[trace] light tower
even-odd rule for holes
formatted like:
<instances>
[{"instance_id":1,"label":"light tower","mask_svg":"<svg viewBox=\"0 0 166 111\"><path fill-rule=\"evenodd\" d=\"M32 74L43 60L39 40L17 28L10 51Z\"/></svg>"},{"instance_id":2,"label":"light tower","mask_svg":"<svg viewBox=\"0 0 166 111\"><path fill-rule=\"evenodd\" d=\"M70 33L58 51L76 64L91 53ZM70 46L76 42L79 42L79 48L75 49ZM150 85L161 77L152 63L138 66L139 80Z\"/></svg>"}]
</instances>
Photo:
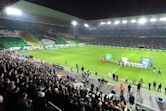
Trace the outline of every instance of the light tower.
<instances>
[{"instance_id":1,"label":"light tower","mask_svg":"<svg viewBox=\"0 0 166 111\"><path fill-rule=\"evenodd\" d=\"M22 15L22 11L19 9L12 7L6 7L5 10L5 12L7 15L20 16Z\"/></svg>"},{"instance_id":2,"label":"light tower","mask_svg":"<svg viewBox=\"0 0 166 111\"><path fill-rule=\"evenodd\" d=\"M78 25L77 21L73 20L71 23L73 27L73 34L75 37L76 31L76 26Z\"/></svg>"}]
</instances>

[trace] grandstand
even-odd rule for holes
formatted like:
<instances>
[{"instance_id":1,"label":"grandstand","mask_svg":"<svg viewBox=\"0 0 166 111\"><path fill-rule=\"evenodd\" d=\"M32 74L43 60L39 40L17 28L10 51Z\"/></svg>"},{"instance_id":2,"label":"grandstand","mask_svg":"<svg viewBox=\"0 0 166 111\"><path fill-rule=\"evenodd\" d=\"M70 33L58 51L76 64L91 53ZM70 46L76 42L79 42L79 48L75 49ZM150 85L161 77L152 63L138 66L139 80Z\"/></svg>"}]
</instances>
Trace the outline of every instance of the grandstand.
<instances>
[{"instance_id":1,"label":"grandstand","mask_svg":"<svg viewBox=\"0 0 166 111\"><path fill-rule=\"evenodd\" d=\"M20 38L16 37L0 37L0 44L2 44L2 47L6 48L17 47L22 47L27 46L29 45Z\"/></svg>"},{"instance_id":2,"label":"grandstand","mask_svg":"<svg viewBox=\"0 0 166 111\"><path fill-rule=\"evenodd\" d=\"M166 110L166 104L165 99L166 89L165 76L166 60L164 59L166 56L166 14L158 14L126 17L112 18L96 20L87 20L60 12L34 3L23 0L12 3L10 7L14 7L20 9L22 12L21 16L10 15L5 14L3 10L0 14L0 95L0 99L4 97L4 102L0 102L5 111L74 111L137 111L151 111ZM108 53L112 55L112 60L104 62L102 56ZM152 64L150 67L145 66L146 64L142 64L142 59L151 60ZM134 64L143 66L142 68L135 67ZM131 90L129 92L129 86L132 85ZM123 63L124 57L127 62ZM157 85L153 86L155 82ZM126 64L132 64L127 66ZM26 110L20 109L25 108Z\"/></svg>"}]
</instances>

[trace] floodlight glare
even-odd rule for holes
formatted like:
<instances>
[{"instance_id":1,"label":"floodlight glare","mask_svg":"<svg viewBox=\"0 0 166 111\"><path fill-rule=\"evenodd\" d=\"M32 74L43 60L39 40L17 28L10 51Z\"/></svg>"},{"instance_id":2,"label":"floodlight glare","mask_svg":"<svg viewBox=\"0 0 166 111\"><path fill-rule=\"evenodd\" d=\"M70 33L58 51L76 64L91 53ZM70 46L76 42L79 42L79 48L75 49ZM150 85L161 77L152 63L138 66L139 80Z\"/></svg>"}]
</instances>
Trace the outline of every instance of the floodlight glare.
<instances>
[{"instance_id":1,"label":"floodlight glare","mask_svg":"<svg viewBox=\"0 0 166 111\"><path fill-rule=\"evenodd\" d=\"M147 19L145 18L140 18L138 21L139 24L145 24L147 21Z\"/></svg>"},{"instance_id":2,"label":"floodlight glare","mask_svg":"<svg viewBox=\"0 0 166 111\"><path fill-rule=\"evenodd\" d=\"M151 17L150 22L156 22L158 20L156 18L152 18Z\"/></svg>"},{"instance_id":3,"label":"floodlight glare","mask_svg":"<svg viewBox=\"0 0 166 111\"><path fill-rule=\"evenodd\" d=\"M116 25L118 25L120 22L121 21L117 20L113 23Z\"/></svg>"},{"instance_id":4,"label":"floodlight glare","mask_svg":"<svg viewBox=\"0 0 166 111\"><path fill-rule=\"evenodd\" d=\"M107 24L104 22L100 22L100 26L101 25Z\"/></svg>"},{"instance_id":5,"label":"floodlight glare","mask_svg":"<svg viewBox=\"0 0 166 111\"><path fill-rule=\"evenodd\" d=\"M108 25L111 24L111 21L108 21L107 23Z\"/></svg>"},{"instance_id":6,"label":"floodlight glare","mask_svg":"<svg viewBox=\"0 0 166 111\"><path fill-rule=\"evenodd\" d=\"M132 22L130 23L136 23L136 20L134 19L130 21Z\"/></svg>"},{"instance_id":7,"label":"floodlight glare","mask_svg":"<svg viewBox=\"0 0 166 111\"><path fill-rule=\"evenodd\" d=\"M6 10L5 11L7 15L12 15L21 16L22 15L22 11L16 8L8 7L4 9Z\"/></svg>"},{"instance_id":8,"label":"floodlight glare","mask_svg":"<svg viewBox=\"0 0 166 111\"><path fill-rule=\"evenodd\" d=\"M122 24L125 24L129 21L125 20L124 20L123 19Z\"/></svg>"},{"instance_id":9,"label":"floodlight glare","mask_svg":"<svg viewBox=\"0 0 166 111\"><path fill-rule=\"evenodd\" d=\"M89 25L85 23L84 26L85 27L89 27Z\"/></svg>"},{"instance_id":10,"label":"floodlight glare","mask_svg":"<svg viewBox=\"0 0 166 111\"><path fill-rule=\"evenodd\" d=\"M74 20L70 23L74 26L78 25L77 24L77 21Z\"/></svg>"},{"instance_id":11,"label":"floodlight glare","mask_svg":"<svg viewBox=\"0 0 166 111\"><path fill-rule=\"evenodd\" d=\"M162 17L161 19L160 17L160 21L166 21L166 17Z\"/></svg>"}]
</instances>

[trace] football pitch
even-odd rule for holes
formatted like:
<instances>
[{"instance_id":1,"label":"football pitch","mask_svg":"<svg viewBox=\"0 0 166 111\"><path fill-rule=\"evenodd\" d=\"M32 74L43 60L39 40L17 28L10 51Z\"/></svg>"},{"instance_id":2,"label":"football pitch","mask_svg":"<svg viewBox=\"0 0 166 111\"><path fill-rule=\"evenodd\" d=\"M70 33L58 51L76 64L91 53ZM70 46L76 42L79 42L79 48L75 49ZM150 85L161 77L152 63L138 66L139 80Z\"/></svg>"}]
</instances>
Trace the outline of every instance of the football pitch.
<instances>
[{"instance_id":1,"label":"football pitch","mask_svg":"<svg viewBox=\"0 0 166 111\"><path fill-rule=\"evenodd\" d=\"M134 49L118 48L107 47L91 46L85 46L83 47L75 47L59 49L51 50L39 50L35 51L21 52L24 54L31 55L36 58L40 59L53 63L68 67L76 68L77 63L80 69L82 66L86 69L84 70L89 70L92 72L98 71L98 75L102 76L106 78L110 78L109 73L109 72L118 74L120 80L121 79L125 79L125 77L128 77L128 80L131 81L135 80L138 81L142 78L144 82L144 85L148 86L148 82L152 82L156 80L157 84L162 83L164 89L165 86L166 88L166 52L159 52ZM113 60L116 61L120 61L122 57L127 57L130 62L134 62L139 63L141 57L150 58L152 58L152 63L157 69L161 68L163 70L162 71L161 75L158 75L158 71L154 72L153 69L154 68L142 69L130 67L127 67L116 64L111 63L103 62L100 60L103 56L103 55L108 53L111 53L113 56ZM67 64L64 64L66 60Z\"/></svg>"}]
</instances>

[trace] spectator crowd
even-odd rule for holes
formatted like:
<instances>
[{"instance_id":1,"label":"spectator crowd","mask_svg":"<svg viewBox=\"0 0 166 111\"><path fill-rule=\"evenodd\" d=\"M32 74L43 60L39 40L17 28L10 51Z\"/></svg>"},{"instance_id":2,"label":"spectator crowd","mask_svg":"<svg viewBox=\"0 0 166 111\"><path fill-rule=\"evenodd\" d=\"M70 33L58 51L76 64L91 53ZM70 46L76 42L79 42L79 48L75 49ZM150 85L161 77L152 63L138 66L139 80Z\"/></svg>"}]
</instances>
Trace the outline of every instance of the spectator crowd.
<instances>
[{"instance_id":1,"label":"spectator crowd","mask_svg":"<svg viewBox=\"0 0 166 111\"><path fill-rule=\"evenodd\" d=\"M94 38L96 37L91 37L91 39L84 39L83 42L85 42L89 44L102 45L108 45L115 46L120 47L118 46L124 47L139 48L154 49L158 49L165 50L166 48L166 44L165 46L166 40L166 38L162 37L148 37L144 38L136 37L98 37Z\"/></svg>"},{"instance_id":2,"label":"spectator crowd","mask_svg":"<svg viewBox=\"0 0 166 111\"><path fill-rule=\"evenodd\" d=\"M126 110L124 111L138 110L134 103L135 98L131 93L129 97L129 102L127 102L122 93L119 98L113 95L117 92L113 91L109 91L112 93L110 95L106 95L98 90L96 87L96 90L92 83L90 90L86 88L81 86L77 87L73 85L73 81L68 77L64 76L60 77L55 74L50 74L44 72L51 72L49 67L45 66L45 64L41 64L45 71L38 69L35 63L29 61L16 58L13 58L11 53L1 52L0 55L0 111L51 111L51 109L48 105L48 101L50 101L60 108L65 111L117 111Z\"/></svg>"}]
</instances>

